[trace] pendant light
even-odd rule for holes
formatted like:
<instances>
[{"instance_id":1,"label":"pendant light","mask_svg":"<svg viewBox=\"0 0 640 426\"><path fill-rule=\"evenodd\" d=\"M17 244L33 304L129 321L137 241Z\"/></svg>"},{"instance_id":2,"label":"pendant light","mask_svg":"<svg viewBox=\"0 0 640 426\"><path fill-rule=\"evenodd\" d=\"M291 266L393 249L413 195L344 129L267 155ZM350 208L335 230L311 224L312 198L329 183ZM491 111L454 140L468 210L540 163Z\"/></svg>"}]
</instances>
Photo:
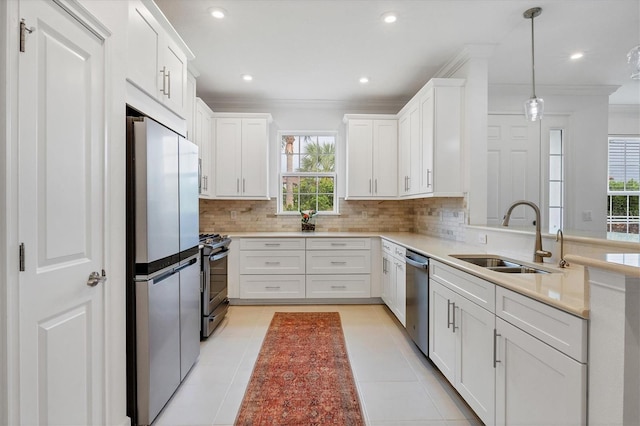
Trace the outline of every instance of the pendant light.
<instances>
[{"instance_id":1,"label":"pendant light","mask_svg":"<svg viewBox=\"0 0 640 426\"><path fill-rule=\"evenodd\" d=\"M531 44L532 66L532 97L524 102L525 117L530 121L536 121L542 118L544 110L544 100L535 96L535 69L534 46L534 18L540 15L542 11L541 7L536 7L527 10L523 13L524 19L531 19Z\"/></svg>"}]
</instances>

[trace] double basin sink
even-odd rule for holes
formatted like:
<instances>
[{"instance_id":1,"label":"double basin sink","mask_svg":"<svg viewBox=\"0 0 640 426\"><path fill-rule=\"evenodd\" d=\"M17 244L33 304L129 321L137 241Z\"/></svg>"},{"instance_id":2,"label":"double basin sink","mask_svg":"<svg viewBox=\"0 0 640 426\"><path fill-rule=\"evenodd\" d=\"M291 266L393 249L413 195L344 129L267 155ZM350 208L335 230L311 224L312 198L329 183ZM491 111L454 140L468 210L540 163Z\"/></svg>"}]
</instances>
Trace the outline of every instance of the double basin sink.
<instances>
[{"instance_id":1,"label":"double basin sink","mask_svg":"<svg viewBox=\"0 0 640 426\"><path fill-rule=\"evenodd\" d=\"M507 273L531 273L546 274L550 272L520 264L514 261L495 256L487 255L478 256L472 255L451 255L460 260L471 263L484 268L498 272Z\"/></svg>"}]
</instances>

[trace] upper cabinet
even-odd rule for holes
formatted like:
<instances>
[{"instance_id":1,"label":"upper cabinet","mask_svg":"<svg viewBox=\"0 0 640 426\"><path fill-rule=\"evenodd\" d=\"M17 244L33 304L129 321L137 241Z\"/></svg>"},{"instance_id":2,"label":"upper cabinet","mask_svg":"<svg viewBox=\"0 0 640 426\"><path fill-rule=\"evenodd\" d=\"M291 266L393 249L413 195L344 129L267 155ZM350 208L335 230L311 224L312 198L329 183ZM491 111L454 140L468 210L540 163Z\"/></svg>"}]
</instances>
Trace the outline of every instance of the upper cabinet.
<instances>
[{"instance_id":1,"label":"upper cabinet","mask_svg":"<svg viewBox=\"0 0 640 426\"><path fill-rule=\"evenodd\" d=\"M462 102L464 79L431 79L418 94L420 109L422 154L420 163L422 167L419 180L419 192L436 196L462 196Z\"/></svg>"},{"instance_id":2,"label":"upper cabinet","mask_svg":"<svg viewBox=\"0 0 640 426\"><path fill-rule=\"evenodd\" d=\"M347 127L347 186L346 199L368 199L393 198L397 197L397 179L398 175L397 166L398 124L396 116L378 116L346 115L345 120Z\"/></svg>"},{"instance_id":3,"label":"upper cabinet","mask_svg":"<svg viewBox=\"0 0 640 426\"><path fill-rule=\"evenodd\" d=\"M398 194L401 196L413 195L421 193L419 184L422 167L421 161L423 150L420 137L420 116L419 103L413 100L404 107L398 115L399 129L399 151L398 162L399 166L398 181Z\"/></svg>"},{"instance_id":4,"label":"upper cabinet","mask_svg":"<svg viewBox=\"0 0 640 426\"><path fill-rule=\"evenodd\" d=\"M186 118L187 113L187 61L193 59L193 55L152 0L130 0L129 5L127 65L127 80L149 96L170 110L182 119Z\"/></svg>"},{"instance_id":5,"label":"upper cabinet","mask_svg":"<svg viewBox=\"0 0 640 426\"><path fill-rule=\"evenodd\" d=\"M196 98L194 116L194 133L193 142L197 144L199 148L199 171L200 181L199 188L200 198L210 198L213 194L213 185L211 173L211 169L213 160L212 150L213 146L213 111L208 107L206 103L199 98Z\"/></svg>"},{"instance_id":6,"label":"upper cabinet","mask_svg":"<svg viewBox=\"0 0 640 426\"><path fill-rule=\"evenodd\" d=\"M215 177L215 198L252 199L268 199L268 170L269 124L272 120L270 114L226 114L215 114L215 159L214 163Z\"/></svg>"}]
</instances>

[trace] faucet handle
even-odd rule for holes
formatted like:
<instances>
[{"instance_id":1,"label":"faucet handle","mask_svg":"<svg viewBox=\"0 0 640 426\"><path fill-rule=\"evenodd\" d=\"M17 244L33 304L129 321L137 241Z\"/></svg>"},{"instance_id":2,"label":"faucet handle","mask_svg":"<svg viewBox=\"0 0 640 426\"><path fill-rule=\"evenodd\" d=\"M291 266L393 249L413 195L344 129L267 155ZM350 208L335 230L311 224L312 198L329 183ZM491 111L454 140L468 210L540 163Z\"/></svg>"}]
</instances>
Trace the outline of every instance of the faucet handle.
<instances>
[{"instance_id":1,"label":"faucet handle","mask_svg":"<svg viewBox=\"0 0 640 426\"><path fill-rule=\"evenodd\" d=\"M543 250L536 250L535 254L538 256L543 257L551 257L552 255L553 254L549 251Z\"/></svg>"}]
</instances>

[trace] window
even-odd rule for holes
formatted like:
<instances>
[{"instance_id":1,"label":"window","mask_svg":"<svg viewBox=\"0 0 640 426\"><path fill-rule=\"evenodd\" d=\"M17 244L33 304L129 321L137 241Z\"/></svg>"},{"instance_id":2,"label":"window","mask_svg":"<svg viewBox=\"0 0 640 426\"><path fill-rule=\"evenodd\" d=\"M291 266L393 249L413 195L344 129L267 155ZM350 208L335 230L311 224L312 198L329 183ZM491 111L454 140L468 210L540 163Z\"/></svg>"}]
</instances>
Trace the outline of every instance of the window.
<instances>
[{"instance_id":1,"label":"window","mask_svg":"<svg viewBox=\"0 0 640 426\"><path fill-rule=\"evenodd\" d=\"M563 147L564 139L563 140L564 132L562 129L551 129L549 133L549 204L549 233L555 234L558 229L562 229L563 225L564 195L564 151Z\"/></svg>"},{"instance_id":2,"label":"window","mask_svg":"<svg viewBox=\"0 0 640 426\"><path fill-rule=\"evenodd\" d=\"M639 204L640 194L640 137L609 137L609 173L607 209L608 216L607 223L607 231L612 232L638 234L640 222Z\"/></svg>"},{"instance_id":3,"label":"window","mask_svg":"<svg viewBox=\"0 0 640 426\"><path fill-rule=\"evenodd\" d=\"M332 132L280 132L280 192L278 212L282 213L313 209L321 213L337 213L335 160L336 142L336 134Z\"/></svg>"}]
</instances>

